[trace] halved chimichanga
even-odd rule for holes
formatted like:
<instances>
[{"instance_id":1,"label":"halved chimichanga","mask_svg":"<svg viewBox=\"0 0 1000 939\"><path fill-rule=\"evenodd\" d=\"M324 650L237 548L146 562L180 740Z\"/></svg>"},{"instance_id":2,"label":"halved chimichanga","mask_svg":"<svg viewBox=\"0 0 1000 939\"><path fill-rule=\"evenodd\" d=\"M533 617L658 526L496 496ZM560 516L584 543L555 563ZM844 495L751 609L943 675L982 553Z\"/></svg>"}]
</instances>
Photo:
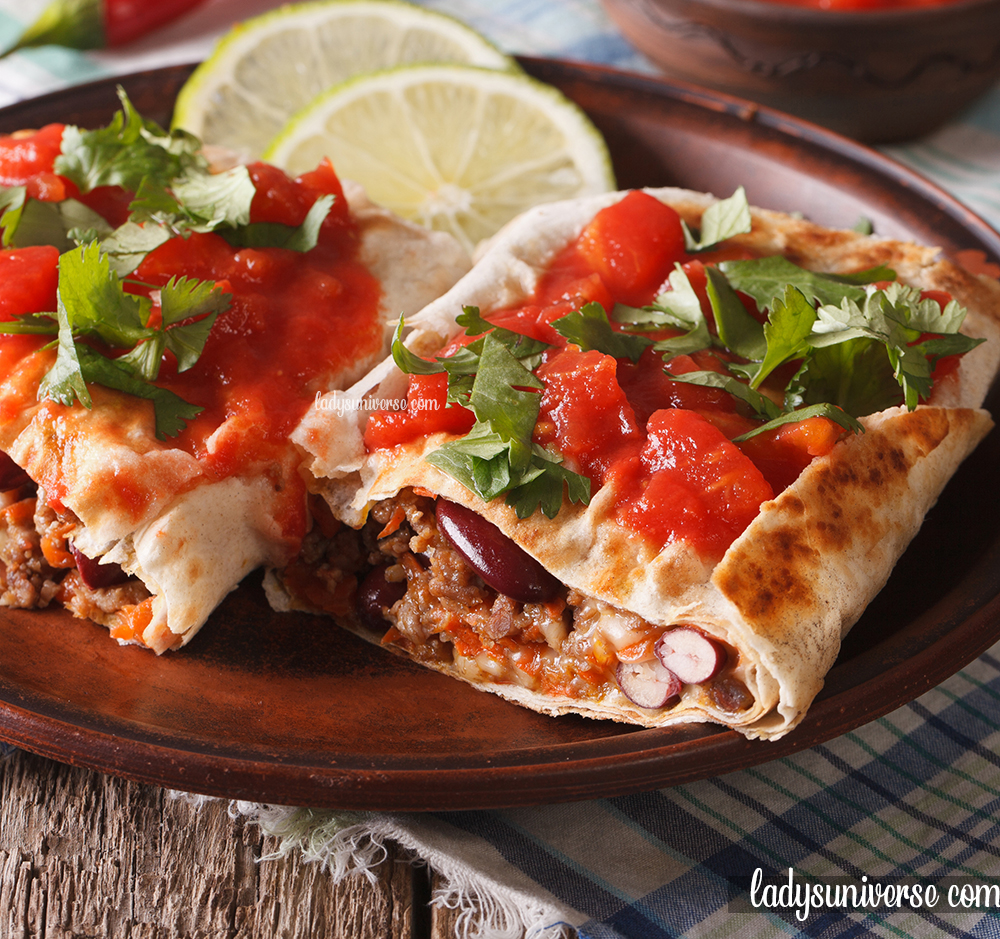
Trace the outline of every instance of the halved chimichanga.
<instances>
[{"instance_id":1,"label":"halved chimichanga","mask_svg":"<svg viewBox=\"0 0 1000 939\"><path fill-rule=\"evenodd\" d=\"M268 581L273 605L325 611L351 629L423 664L547 714L575 713L651 726L714 720L752 737L779 738L801 721L837 657L842 638L882 586L951 475L993 425L982 404L997 369L1000 285L943 259L931 248L821 227L793 216L749 208L740 192L725 200L673 188L619 193L541 207L516 220L494 238L469 274L400 329L393 356L347 392L335 392L294 433L310 456L311 489L324 497L332 516L307 537L300 557Z\"/></svg>"}]
</instances>

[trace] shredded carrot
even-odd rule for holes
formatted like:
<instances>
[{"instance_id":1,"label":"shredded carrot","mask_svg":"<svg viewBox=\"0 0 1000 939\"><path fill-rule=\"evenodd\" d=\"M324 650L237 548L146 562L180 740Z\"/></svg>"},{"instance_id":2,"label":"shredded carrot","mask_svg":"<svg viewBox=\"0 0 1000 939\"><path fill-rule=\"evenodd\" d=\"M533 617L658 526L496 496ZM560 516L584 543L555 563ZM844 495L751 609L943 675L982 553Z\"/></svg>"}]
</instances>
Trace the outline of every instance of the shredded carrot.
<instances>
[{"instance_id":1,"label":"shredded carrot","mask_svg":"<svg viewBox=\"0 0 1000 939\"><path fill-rule=\"evenodd\" d=\"M394 626L390 626L384 635L381 640L381 644L392 644L398 642L404 638L403 634Z\"/></svg>"},{"instance_id":2,"label":"shredded carrot","mask_svg":"<svg viewBox=\"0 0 1000 939\"><path fill-rule=\"evenodd\" d=\"M545 602L543 606L547 614L554 619L561 617L566 607L566 601L562 598L557 598L554 600Z\"/></svg>"},{"instance_id":3,"label":"shredded carrot","mask_svg":"<svg viewBox=\"0 0 1000 939\"><path fill-rule=\"evenodd\" d=\"M653 637L648 637L617 651L617 660L624 662L639 662L653 658L653 649L655 641Z\"/></svg>"},{"instance_id":4,"label":"shredded carrot","mask_svg":"<svg viewBox=\"0 0 1000 939\"><path fill-rule=\"evenodd\" d=\"M418 559L413 554L407 553L401 556L399 561L403 566L407 574L416 576L423 572L424 569Z\"/></svg>"},{"instance_id":5,"label":"shredded carrot","mask_svg":"<svg viewBox=\"0 0 1000 939\"><path fill-rule=\"evenodd\" d=\"M406 516L403 506L397 505L392 516L376 537L380 539L392 534L396 531L405 520Z\"/></svg>"},{"instance_id":6,"label":"shredded carrot","mask_svg":"<svg viewBox=\"0 0 1000 939\"><path fill-rule=\"evenodd\" d=\"M116 614L115 623L110 629L110 636L117 640L138 642L144 644L143 633L152 620L153 612L153 597L149 597L138 604L126 605Z\"/></svg>"},{"instance_id":7,"label":"shredded carrot","mask_svg":"<svg viewBox=\"0 0 1000 939\"><path fill-rule=\"evenodd\" d=\"M432 498L436 498L436 495L432 492L422 487L413 486L413 492L417 495L423 497Z\"/></svg>"},{"instance_id":8,"label":"shredded carrot","mask_svg":"<svg viewBox=\"0 0 1000 939\"><path fill-rule=\"evenodd\" d=\"M20 500L0 510L0 517L4 518L8 525L17 525L27 521L33 517L36 505L36 498L33 496Z\"/></svg>"},{"instance_id":9,"label":"shredded carrot","mask_svg":"<svg viewBox=\"0 0 1000 939\"><path fill-rule=\"evenodd\" d=\"M41 539L41 549L46 562L54 569L70 568L75 566L75 560L72 554L66 547L66 536L76 526L71 520L49 527Z\"/></svg>"},{"instance_id":10,"label":"shredded carrot","mask_svg":"<svg viewBox=\"0 0 1000 939\"><path fill-rule=\"evenodd\" d=\"M452 641L455 648L464 656L468 658L473 658L485 649L480 637L473 629L462 624L450 624L448 630L452 635Z\"/></svg>"}]
</instances>

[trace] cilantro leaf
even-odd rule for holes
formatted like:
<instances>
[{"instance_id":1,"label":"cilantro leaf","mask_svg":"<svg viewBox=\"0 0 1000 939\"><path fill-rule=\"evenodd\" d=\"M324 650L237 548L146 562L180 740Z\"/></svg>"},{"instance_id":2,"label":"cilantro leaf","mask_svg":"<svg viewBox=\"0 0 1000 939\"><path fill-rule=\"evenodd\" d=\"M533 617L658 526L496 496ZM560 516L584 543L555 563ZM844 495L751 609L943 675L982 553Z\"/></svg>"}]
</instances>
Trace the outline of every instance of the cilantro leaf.
<instances>
[{"instance_id":1,"label":"cilantro leaf","mask_svg":"<svg viewBox=\"0 0 1000 939\"><path fill-rule=\"evenodd\" d=\"M169 229L156 225L141 225L129 220L100 241L101 252L108 258L110 268L120 277L125 277L133 272L142 262L148 253L167 241L173 235Z\"/></svg>"},{"instance_id":2,"label":"cilantro leaf","mask_svg":"<svg viewBox=\"0 0 1000 939\"><path fill-rule=\"evenodd\" d=\"M185 428L186 422L197 416L204 408L189 403L172 392L136 377L128 370L119 365L120 360L109 359L80 343L77 348L81 379L152 401L154 409L155 433L158 439L163 440L169 436L175 436ZM89 393L86 400L80 399L86 406L90 406Z\"/></svg>"},{"instance_id":3,"label":"cilantro leaf","mask_svg":"<svg viewBox=\"0 0 1000 939\"><path fill-rule=\"evenodd\" d=\"M266 222L250 223L231 231L221 228L218 232L236 247L278 247L302 252L309 251L317 245L322 224L328 215L336 198L330 194L319 197L310 208L302 224L298 227Z\"/></svg>"},{"instance_id":4,"label":"cilantro leaf","mask_svg":"<svg viewBox=\"0 0 1000 939\"><path fill-rule=\"evenodd\" d=\"M717 268L707 267L707 290L713 313L719 338L728 349L745 358L758 361L764 357L767 345L762 324L751 316L726 277Z\"/></svg>"},{"instance_id":5,"label":"cilantro leaf","mask_svg":"<svg viewBox=\"0 0 1000 939\"><path fill-rule=\"evenodd\" d=\"M426 460L464 485L486 502L505 494L505 500L521 519L529 517L540 508L547 518L554 518L563 504L564 493L573 502L587 504L590 499L590 479L562 466L558 455L533 445L529 463L517 473L511 471L507 444L484 423L477 423L466 437L447 442L427 456Z\"/></svg>"},{"instance_id":6,"label":"cilantro leaf","mask_svg":"<svg viewBox=\"0 0 1000 939\"><path fill-rule=\"evenodd\" d=\"M538 392L544 387L541 381L518 361L503 342L494 338L493 333L486 333L478 369L471 391L470 404L478 420L485 422L509 445L511 469L523 469L529 461L531 436L538 416L541 397Z\"/></svg>"},{"instance_id":7,"label":"cilantro leaf","mask_svg":"<svg viewBox=\"0 0 1000 939\"><path fill-rule=\"evenodd\" d=\"M68 198L58 202L49 202L28 198L24 186L0 188L0 226L3 230L2 246L19 248L36 245L51 245L62 251L70 249L76 241L82 240L80 233L87 233L87 239L112 232L111 226L98 214L77 200Z\"/></svg>"},{"instance_id":8,"label":"cilantro leaf","mask_svg":"<svg viewBox=\"0 0 1000 939\"><path fill-rule=\"evenodd\" d=\"M898 404L900 391L883 344L874 339L860 337L826 347L815 349L806 361L792 393L802 402L811 404L829 402L854 415L873 413ZM786 389L786 400L791 394Z\"/></svg>"},{"instance_id":9,"label":"cilantro leaf","mask_svg":"<svg viewBox=\"0 0 1000 939\"><path fill-rule=\"evenodd\" d=\"M153 122L145 120L134 107L123 89L119 87L118 94L122 107L106 127L88 131L69 125L63 132L62 153L55 159L54 170L73 181L83 193L101 186L120 186L130 192L136 192L145 177L172 179L182 176L189 167L207 165L198 152L200 144L192 135L179 130L168 133Z\"/></svg>"},{"instance_id":10,"label":"cilantro leaf","mask_svg":"<svg viewBox=\"0 0 1000 939\"><path fill-rule=\"evenodd\" d=\"M842 409L827 402L783 412L774 418L743 434L732 438L733 442L739 443L765 432L786 424L799 422L814 417L823 417L833 421L843 428L853 433L865 433L864 426L856 419Z\"/></svg>"},{"instance_id":11,"label":"cilantro leaf","mask_svg":"<svg viewBox=\"0 0 1000 939\"><path fill-rule=\"evenodd\" d=\"M185 421L203 409L154 384L165 350L173 351L180 371L191 367L200 355L216 315L227 308L231 299L214 284L185 278L173 279L160 290L161 312L158 323L151 323L152 300L128 293L96 241L60 255L56 314L28 314L0 327L0 332L56 334L57 358L40 383L38 395L71 406L76 400L89 409L93 403L86 382L93 382L153 401L157 437L176 434L185 426ZM127 352L116 359L108 358L82 340L89 337Z\"/></svg>"},{"instance_id":12,"label":"cilantro leaf","mask_svg":"<svg viewBox=\"0 0 1000 939\"><path fill-rule=\"evenodd\" d=\"M38 400L51 399L68 406L76 400L89 409L92 405L92 401L84 379L70 317L61 297L57 297L58 342L56 361L43 378L39 387Z\"/></svg>"},{"instance_id":13,"label":"cilantro leaf","mask_svg":"<svg viewBox=\"0 0 1000 939\"><path fill-rule=\"evenodd\" d=\"M700 235L696 238L687 225L682 221L686 249L690 254L709 250L734 235L750 232L752 227L752 220L748 203L744 188L740 185L731 197L715 202L705 210L702 216Z\"/></svg>"},{"instance_id":14,"label":"cilantro leaf","mask_svg":"<svg viewBox=\"0 0 1000 939\"><path fill-rule=\"evenodd\" d=\"M589 504L591 493L589 479L566 468L556 461L555 455L536 447L534 465L539 471L535 476L526 478L516 487L509 490L504 501L513 508L519 519L527 518L540 508L544 515L551 519L557 515L562 505L564 488L567 498L574 503Z\"/></svg>"},{"instance_id":15,"label":"cilantro leaf","mask_svg":"<svg viewBox=\"0 0 1000 939\"><path fill-rule=\"evenodd\" d=\"M87 334L97 336L109 345L120 348L130 348L147 337L146 323L151 305L150 300L125 293L118 275L111 269L107 258L101 255L98 243L92 243L62 254L59 261L59 298L67 314L69 326L75 334Z\"/></svg>"},{"instance_id":16,"label":"cilantro leaf","mask_svg":"<svg viewBox=\"0 0 1000 939\"><path fill-rule=\"evenodd\" d=\"M246 166L241 165L218 174L194 173L173 180L170 188L177 201L177 212L199 221L206 230L213 230L224 225L234 228L249 225L251 204L256 191Z\"/></svg>"},{"instance_id":17,"label":"cilantro leaf","mask_svg":"<svg viewBox=\"0 0 1000 939\"><path fill-rule=\"evenodd\" d=\"M495 326L482 317L477 307L465 306L462 313L456 318L456 322L463 327L468 335L483 336L488 333L497 341L501 342L516 358L530 368L536 367L544 350L550 347L548 343L502 327ZM482 348L482 340L478 339L465 348L478 355Z\"/></svg>"},{"instance_id":18,"label":"cilantro leaf","mask_svg":"<svg viewBox=\"0 0 1000 939\"><path fill-rule=\"evenodd\" d=\"M489 501L510 488L511 476L507 443L485 423L478 422L466 436L444 444L428 455L427 461L451 476L476 493L485 501Z\"/></svg>"},{"instance_id":19,"label":"cilantro leaf","mask_svg":"<svg viewBox=\"0 0 1000 939\"><path fill-rule=\"evenodd\" d=\"M160 291L162 332L166 349L172 352L176 358L178 372L186 371L194 365L200 356L216 317L227 309L231 303L232 295L224 292L213 282L182 277L171 279ZM179 326L184 319L193 321Z\"/></svg>"},{"instance_id":20,"label":"cilantro leaf","mask_svg":"<svg viewBox=\"0 0 1000 939\"><path fill-rule=\"evenodd\" d=\"M6 248L12 244L14 235L20 221L27 198L26 186L0 187L0 228L2 228L2 247Z\"/></svg>"},{"instance_id":21,"label":"cilantro leaf","mask_svg":"<svg viewBox=\"0 0 1000 939\"><path fill-rule=\"evenodd\" d=\"M826 402L797 410L786 410L736 378L712 371L702 371L668 376L674 380L723 390L747 404L757 419L763 422L752 430L733 438L733 442L740 442L766 431L788 423L795 423L817 415L832 419L841 426L853 432L863 432L863 425L853 417L837 406Z\"/></svg>"},{"instance_id":22,"label":"cilantro leaf","mask_svg":"<svg viewBox=\"0 0 1000 939\"><path fill-rule=\"evenodd\" d=\"M770 399L734 376L708 370L676 374L664 372L672 380L695 385L723 390L749 405L757 419L770 420L781 415L782 409Z\"/></svg>"},{"instance_id":23,"label":"cilantro leaf","mask_svg":"<svg viewBox=\"0 0 1000 939\"><path fill-rule=\"evenodd\" d=\"M616 321L643 330L677 329L685 330L683 335L659 340L653 345L656 351L662 353L665 362L678 355L688 354L709 348L713 345L713 339L701 307L701 302L682 266L678 263L667 279L672 289L660 294L651 305L638 309L618 304L613 312Z\"/></svg>"},{"instance_id":24,"label":"cilantro leaf","mask_svg":"<svg viewBox=\"0 0 1000 939\"><path fill-rule=\"evenodd\" d=\"M932 365L918 341L923 333L957 327L963 321L964 311L957 305L942 311L936 301L923 299L920 290L893 282L883 290L870 290L861 303L845 298L839 306L820 305L811 343L814 347L824 348L837 343L864 337L876 340L883 345L897 383L902 390L906 408L912 409L930 394ZM983 341L948 332L952 337L946 347L968 351Z\"/></svg>"},{"instance_id":25,"label":"cilantro leaf","mask_svg":"<svg viewBox=\"0 0 1000 939\"><path fill-rule=\"evenodd\" d=\"M773 370L786 362L805 356L811 350L808 341L817 317L816 310L796 287L788 285L783 299L774 300L768 320L762 328L766 342L766 352L751 381L752 387L757 389Z\"/></svg>"},{"instance_id":26,"label":"cilantro leaf","mask_svg":"<svg viewBox=\"0 0 1000 939\"><path fill-rule=\"evenodd\" d=\"M584 305L581 309L554 320L551 324L559 334L578 345L584 351L596 350L618 358L627 358L636 363L643 353L654 342L647 337L616 331L612 328L605 310L599 303L591 302Z\"/></svg>"},{"instance_id":27,"label":"cilantro leaf","mask_svg":"<svg viewBox=\"0 0 1000 939\"><path fill-rule=\"evenodd\" d=\"M14 320L0 322L0 334L50 334L54 335L58 333L58 323L54 314L33 313L20 315Z\"/></svg>"},{"instance_id":28,"label":"cilantro leaf","mask_svg":"<svg viewBox=\"0 0 1000 939\"><path fill-rule=\"evenodd\" d=\"M466 436L444 443L426 457L427 461L460 482L487 502L503 494L520 518L526 518L539 508L549 517L554 517L562 503L564 490L572 501L590 501L590 480L561 466L559 457L533 444L532 437L539 413L543 384L531 371L547 344L494 325L482 318L477 307L466 307L456 321L477 339L448 356L429 362L407 349L402 340L403 319L399 322L392 346L393 360L402 371L413 374L448 373L449 400L472 408L477 421Z\"/></svg>"},{"instance_id":29,"label":"cilantro leaf","mask_svg":"<svg viewBox=\"0 0 1000 939\"><path fill-rule=\"evenodd\" d=\"M821 274L804 269L779 254L759 259L723 261L718 267L733 288L752 297L760 310L770 309L774 301L783 298L789 285L796 287L810 303L838 304L845 298L860 300L865 294L864 285L878 281L893 281L896 273L888 268L880 267L848 275Z\"/></svg>"}]
</instances>

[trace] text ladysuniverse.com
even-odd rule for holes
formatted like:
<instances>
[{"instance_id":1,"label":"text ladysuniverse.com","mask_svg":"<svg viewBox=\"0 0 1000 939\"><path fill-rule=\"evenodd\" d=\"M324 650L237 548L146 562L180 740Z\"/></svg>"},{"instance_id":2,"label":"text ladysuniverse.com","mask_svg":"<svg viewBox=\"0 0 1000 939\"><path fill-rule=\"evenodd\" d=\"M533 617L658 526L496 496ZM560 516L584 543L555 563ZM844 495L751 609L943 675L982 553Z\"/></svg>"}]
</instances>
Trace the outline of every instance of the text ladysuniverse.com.
<instances>
[{"instance_id":1,"label":"text ladysuniverse.com","mask_svg":"<svg viewBox=\"0 0 1000 939\"><path fill-rule=\"evenodd\" d=\"M747 898L754 909L794 911L797 920L803 922L813 913L826 910L886 911L905 908L913 910L972 909L1000 909L1000 881L986 883L957 878L938 883L883 883L864 875L854 882L840 878L821 881L797 877L793 868L788 868L786 874L768 881L762 868L756 868L751 879Z\"/></svg>"},{"instance_id":2,"label":"text ladysuniverse.com","mask_svg":"<svg viewBox=\"0 0 1000 939\"><path fill-rule=\"evenodd\" d=\"M313 405L315 410L336 412L339 416L352 411L374 412L379 411L427 410L437 410L439 406L438 400L419 398L410 403L406 398L353 398L336 394L323 394L317 390Z\"/></svg>"}]
</instances>

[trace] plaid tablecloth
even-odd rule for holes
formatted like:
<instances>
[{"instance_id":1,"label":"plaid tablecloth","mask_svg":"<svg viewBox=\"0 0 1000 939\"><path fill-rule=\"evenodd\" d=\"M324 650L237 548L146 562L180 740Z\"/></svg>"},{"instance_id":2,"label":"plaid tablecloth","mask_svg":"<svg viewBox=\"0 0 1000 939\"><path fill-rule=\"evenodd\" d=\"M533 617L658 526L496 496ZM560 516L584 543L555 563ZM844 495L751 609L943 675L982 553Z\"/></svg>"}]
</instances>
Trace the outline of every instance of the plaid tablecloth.
<instances>
[{"instance_id":1,"label":"plaid tablecloth","mask_svg":"<svg viewBox=\"0 0 1000 939\"><path fill-rule=\"evenodd\" d=\"M373 843L390 837L407 846L447 876L450 886L437 900L470 909L466 934L501 936L574 934L589 939L647 939L653 937L883 936L888 937L1000 936L1000 646L911 704L830 743L755 768L688 785L626 797L518 810L405 815L318 812L236 803L232 809L254 816L265 830L283 836L285 846L327 865L333 878L364 865ZM46 47L0 60L0 105L76 82L199 58L232 21L276 5L272 0L211 0L201 8L125 50L85 54ZM458 16L511 52L579 59L644 71L653 71L616 32L595 0L431 0L426 6ZM994 225L1000 227L1000 89L995 89L939 134L887 152L937 181ZM1 0L0 44L43 6L42 0Z\"/></svg>"}]
</instances>

